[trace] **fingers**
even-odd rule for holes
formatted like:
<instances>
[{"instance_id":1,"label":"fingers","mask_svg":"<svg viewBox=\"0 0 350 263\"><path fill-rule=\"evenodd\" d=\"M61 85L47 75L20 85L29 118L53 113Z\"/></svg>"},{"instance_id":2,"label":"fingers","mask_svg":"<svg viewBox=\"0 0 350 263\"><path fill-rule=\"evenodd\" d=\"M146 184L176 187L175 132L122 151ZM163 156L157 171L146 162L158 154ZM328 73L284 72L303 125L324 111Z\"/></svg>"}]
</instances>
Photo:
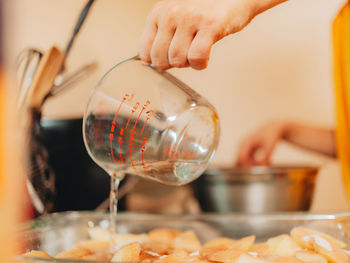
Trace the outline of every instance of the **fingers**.
<instances>
[{"instance_id":1,"label":"fingers","mask_svg":"<svg viewBox=\"0 0 350 263\"><path fill-rule=\"evenodd\" d=\"M255 158L257 165L267 165L270 163L271 157L275 148L276 145L274 144L267 144L269 145L264 145L264 147L262 147L260 151L255 157Z\"/></svg>"},{"instance_id":2,"label":"fingers","mask_svg":"<svg viewBox=\"0 0 350 263\"><path fill-rule=\"evenodd\" d=\"M150 16L147 20L145 29L141 37L139 56L145 62L151 64L157 68L163 70L173 67L181 68L190 66L195 69L201 70L207 67L211 48L214 43L213 33L207 28L196 32L198 26L184 23L177 25L175 20L170 19L166 20L162 19L159 23L154 17Z\"/></svg>"},{"instance_id":3,"label":"fingers","mask_svg":"<svg viewBox=\"0 0 350 263\"><path fill-rule=\"evenodd\" d=\"M212 33L211 35L211 32L207 30L200 30L196 35L192 42L190 49L188 51L187 58L189 63L192 68L199 70L205 69L207 66L210 54L211 48L214 42L214 37Z\"/></svg>"},{"instance_id":4,"label":"fingers","mask_svg":"<svg viewBox=\"0 0 350 263\"><path fill-rule=\"evenodd\" d=\"M263 142L256 141L252 141L249 139L242 143L240 147L237 161L237 165L240 166L247 167L259 165L268 165L273 151L273 147L268 147L270 146L262 143Z\"/></svg>"},{"instance_id":5,"label":"fingers","mask_svg":"<svg viewBox=\"0 0 350 263\"><path fill-rule=\"evenodd\" d=\"M154 20L150 17L149 17L146 22L145 28L143 32L140 40L139 55L141 59L145 62L150 64L152 62L151 57L151 51L154 40L156 36L157 30L157 26Z\"/></svg>"},{"instance_id":6,"label":"fingers","mask_svg":"<svg viewBox=\"0 0 350 263\"><path fill-rule=\"evenodd\" d=\"M142 51L140 51L140 56L142 60L153 65L162 70L172 67L176 67L180 68L190 66L195 69L200 70L204 69L207 67L210 55L211 48L214 42L214 39L210 33L205 31L200 31L196 34L189 29L177 29L165 27L160 27L157 32L152 43L150 37L145 40L144 39Z\"/></svg>"},{"instance_id":7,"label":"fingers","mask_svg":"<svg viewBox=\"0 0 350 263\"><path fill-rule=\"evenodd\" d=\"M185 29L178 29L175 33L170 46L169 49L169 53L168 55L169 59L169 63L172 67L176 67L180 68L187 67L190 65L188 61L187 55L195 34L195 30Z\"/></svg>"},{"instance_id":8,"label":"fingers","mask_svg":"<svg viewBox=\"0 0 350 263\"><path fill-rule=\"evenodd\" d=\"M255 142L249 141L249 139L242 143L239 149L238 159L237 160L237 165L240 166L247 167L245 166L250 166L254 165L254 156L257 149L259 149L259 144L258 146Z\"/></svg>"},{"instance_id":9,"label":"fingers","mask_svg":"<svg viewBox=\"0 0 350 263\"><path fill-rule=\"evenodd\" d=\"M175 31L175 29L171 27L165 26L160 26L158 29L156 36L154 39L150 54L151 60L151 64L157 68L161 70L165 70L171 67L168 58L168 53L169 47L172 41Z\"/></svg>"}]
</instances>

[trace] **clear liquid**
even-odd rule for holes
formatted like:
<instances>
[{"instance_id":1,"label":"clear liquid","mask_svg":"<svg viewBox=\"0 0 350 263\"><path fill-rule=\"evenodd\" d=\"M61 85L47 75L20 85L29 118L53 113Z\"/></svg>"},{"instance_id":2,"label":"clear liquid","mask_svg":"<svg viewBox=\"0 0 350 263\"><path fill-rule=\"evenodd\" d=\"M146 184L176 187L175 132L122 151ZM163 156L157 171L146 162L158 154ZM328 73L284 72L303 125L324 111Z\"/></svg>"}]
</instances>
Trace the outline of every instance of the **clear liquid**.
<instances>
[{"instance_id":1,"label":"clear liquid","mask_svg":"<svg viewBox=\"0 0 350 263\"><path fill-rule=\"evenodd\" d=\"M116 232L116 223L118 208L118 191L120 183L122 177L112 173L111 177L111 181L110 200L110 229L111 243L112 247L114 245L114 241L113 237Z\"/></svg>"},{"instance_id":2,"label":"clear liquid","mask_svg":"<svg viewBox=\"0 0 350 263\"><path fill-rule=\"evenodd\" d=\"M96 105L100 103L107 104L105 95L101 92L94 95L94 101L90 102L92 108L87 114L84 127L85 141L91 157L102 167L111 173L120 172L151 178L163 183L173 185L182 185L194 180L204 171L214 151L212 141L216 136L215 124L216 120L215 113L210 121L212 122L208 132L201 132L208 129L206 121L202 121L201 117L208 121L208 115L214 114L204 106L200 111L185 110L171 122L160 112L156 111L150 119L145 118L147 111L143 113L136 111L132 114L126 102L121 106L116 119L115 111L119 108L117 101L110 101L112 110L103 112L96 111Z\"/></svg>"},{"instance_id":3,"label":"clear liquid","mask_svg":"<svg viewBox=\"0 0 350 263\"><path fill-rule=\"evenodd\" d=\"M196 178L199 171L203 171L206 167L206 165L192 162L178 160L176 161L158 161L150 163L146 166L146 168L141 165L134 166L136 168L130 167L126 168L126 173L135 173L141 177L150 178L157 181L170 185L181 185L186 184L192 181Z\"/></svg>"}]
</instances>

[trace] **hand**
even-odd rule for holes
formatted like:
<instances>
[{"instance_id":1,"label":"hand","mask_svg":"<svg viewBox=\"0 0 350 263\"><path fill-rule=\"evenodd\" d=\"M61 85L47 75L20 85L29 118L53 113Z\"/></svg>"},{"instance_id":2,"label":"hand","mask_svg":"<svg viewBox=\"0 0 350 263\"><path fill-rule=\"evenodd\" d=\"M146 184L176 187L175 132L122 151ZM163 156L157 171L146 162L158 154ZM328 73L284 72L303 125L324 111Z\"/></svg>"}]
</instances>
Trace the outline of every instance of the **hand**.
<instances>
[{"instance_id":1,"label":"hand","mask_svg":"<svg viewBox=\"0 0 350 263\"><path fill-rule=\"evenodd\" d=\"M287 132L287 124L280 122L274 122L263 126L248 137L243 140L240 146L237 163L240 167L241 166L268 165L272 154L275 148L279 141L283 139L283 138Z\"/></svg>"},{"instance_id":2,"label":"hand","mask_svg":"<svg viewBox=\"0 0 350 263\"><path fill-rule=\"evenodd\" d=\"M191 67L198 70L206 69L212 45L219 40L228 35L239 31L247 25L254 16L256 10L253 4L256 1L242 0L163 0L155 5L151 11L147 19L145 28L141 38L139 55L142 60L162 70L172 67Z\"/></svg>"}]
</instances>

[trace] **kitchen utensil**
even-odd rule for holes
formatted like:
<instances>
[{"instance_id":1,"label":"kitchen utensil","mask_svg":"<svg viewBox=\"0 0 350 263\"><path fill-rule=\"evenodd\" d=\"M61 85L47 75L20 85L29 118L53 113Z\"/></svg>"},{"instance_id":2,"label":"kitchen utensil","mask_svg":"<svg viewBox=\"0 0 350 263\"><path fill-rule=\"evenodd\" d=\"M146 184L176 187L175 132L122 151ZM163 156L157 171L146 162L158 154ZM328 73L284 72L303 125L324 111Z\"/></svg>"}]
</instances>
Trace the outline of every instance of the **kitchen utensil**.
<instances>
[{"instance_id":1,"label":"kitchen utensil","mask_svg":"<svg viewBox=\"0 0 350 263\"><path fill-rule=\"evenodd\" d=\"M64 59L65 61L67 57L79 32L92 6L95 1L96 0L88 0L81 12L80 14L73 30L73 32L69 41L66 47L65 51L65 55ZM64 69L64 67L65 63L63 63L62 72Z\"/></svg>"},{"instance_id":2,"label":"kitchen utensil","mask_svg":"<svg viewBox=\"0 0 350 263\"><path fill-rule=\"evenodd\" d=\"M33 80L29 89L27 97L29 107L37 109L41 108L42 102L43 104L44 99L49 92L62 66L64 58L64 54L56 46L52 46L43 56L34 75Z\"/></svg>"},{"instance_id":3,"label":"kitchen utensil","mask_svg":"<svg viewBox=\"0 0 350 263\"><path fill-rule=\"evenodd\" d=\"M19 54L16 61L17 81L19 89L19 92L17 104L17 108L19 111L23 107L28 94L28 91L33 79L33 77L37 69L41 59L43 55L41 51L33 48L26 48Z\"/></svg>"},{"instance_id":4,"label":"kitchen utensil","mask_svg":"<svg viewBox=\"0 0 350 263\"><path fill-rule=\"evenodd\" d=\"M26 181L28 190L37 213L42 214L47 211L56 210L67 208L78 210L79 209L87 208L94 209L101 201L93 195L89 205L88 200L80 191L75 191L74 195L78 201L69 203L65 200L70 196L65 189L60 188L58 194L60 198L55 198L55 206L53 201L55 190L55 177L54 173L57 167L51 168L49 161L49 154L55 154L55 152L47 152L48 145L44 141L47 136L41 124L45 126L42 122L41 117L41 108L47 99L58 94L72 86L96 68L96 61L85 65L72 73L61 75L58 83L53 85L49 92L49 85L42 86L47 91L43 90L40 94L33 93L31 82L38 68L39 64L45 62L41 59L42 53L34 49L30 49L20 54L18 62L18 69L20 89L20 94L18 98L18 109L22 112L25 107L29 108L29 114L30 118L25 121L29 122L31 138L30 142L31 160L27 178ZM77 130L77 142L81 142L82 151L86 156L83 144L81 126L82 120L81 118ZM30 104L31 96L37 96L41 96L42 102L35 108L30 108ZM58 136L61 134L56 134L55 142L62 144L67 138L62 138ZM59 152L63 155L71 154L71 152L62 150ZM82 164L84 166L77 170L85 169L85 167L91 167L87 164ZM66 176L71 170L67 168L64 173ZM71 178L79 177L75 174L72 174ZM95 201L99 202L94 207ZM80 154L76 150L74 154ZM91 163L90 158L86 161ZM37 97L36 101L41 101ZM57 77L54 81L57 82ZM67 147L72 147L73 144Z\"/></svg>"},{"instance_id":5,"label":"kitchen utensil","mask_svg":"<svg viewBox=\"0 0 350 263\"><path fill-rule=\"evenodd\" d=\"M203 211L218 212L236 212L259 213L282 211L307 211L310 207L312 200L314 186L318 171L318 167L296 166L272 166L270 167L234 168L217 167L207 170L198 180L193 183L196 195Z\"/></svg>"},{"instance_id":6,"label":"kitchen utensil","mask_svg":"<svg viewBox=\"0 0 350 263\"><path fill-rule=\"evenodd\" d=\"M80 80L84 77L88 75L94 70L96 69L97 65L96 61L84 65L72 73L68 75L60 75L55 79L55 83L49 93L47 94L45 99L49 98L49 97L58 95L58 94L77 83Z\"/></svg>"},{"instance_id":7,"label":"kitchen utensil","mask_svg":"<svg viewBox=\"0 0 350 263\"><path fill-rule=\"evenodd\" d=\"M55 188L54 175L53 171L48 164L48 154L41 142L40 122L41 116L41 106L55 79L62 65L64 56L62 52L57 48L53 46L44 54L37 67L31 84L26 92L26 96L24 101L24 105L27 105L29 114L29 129L30 133L29 148L31 158L26 180L29 193L32 199L35 209L41 214L45 213L51 210L53 207Z\"/></svg>"},{"instance_id":8,"label":"kitchen utensil","mask_svg":"<svg viewBox=\"0 0 350 263\"><path fill-rule=\"evenodd\" d=\"M18 110L21 110L28 96L28 91L31 84L33 80L33 77L39 65L41 59L43 55L41 51L34 49L24 49L20 54L17 59L16 67L17 69L17 81L19 88L19 92L17 104ZM69 74L65 73L60 73L55 79L55 81L51 89L42 102L42 106L46 101L47 99L57 95L71 87L88 75L97 68L97 62L93 60L93 62L86 64Z\"/></svg>"},{"instance_id":9,"label":"kitchen utensil","mask_svg":"<svg viewBox=\"0 0 350 263\"><path fill-rule=\"evenodd\" d=\"M219 124L218 117L214 108L210 103L185 84L167 72L161 72L140 61L138 57L134 57L118 64L106 73L95 88L85 111L83 127L85 145L92 159L113 177L122 177L126 173L133 174L153 179L166 184L177 185L185 184L197 178L206 168L213 156L218 142L219 134Z\"/></svg>"},{"instance_id":10,"label":"kitchen utensil","mask_svg":"<svg viewBox=\"0 0 350 263\"><path fill-rule=\"evenodd\" d=\"M213 238L223 236L235 239L250 235L256 235L256 242L266 241L270 237L288 233L293 227L300 226L307 227L327 233L344 242L349 246L350 244L350 213L336 214L285 213L270 214L266 215L262 214L210 214L188 215L159 215L127 213L119 213L117 223L117 231L123 233L143 233L155 228L161 227L174 228L182 231L187 230L193 230L198 236L202 243ZM108 214L101 213L81 212L68 212L49 215L23 225L23 230L20 240L24 240L24 249L20 252L25 252L32 249L43 250L53 255L59 252L73 248L75 243L88 239L87 229L95 226L99 226L103 228L108 228L109 223L108 218ZM36 259L20 258L19 263L33 263L56 262L56 259ZM75 263L87 263L92 261L63 259L58 262Z\"/></svg>"}]
</instances>

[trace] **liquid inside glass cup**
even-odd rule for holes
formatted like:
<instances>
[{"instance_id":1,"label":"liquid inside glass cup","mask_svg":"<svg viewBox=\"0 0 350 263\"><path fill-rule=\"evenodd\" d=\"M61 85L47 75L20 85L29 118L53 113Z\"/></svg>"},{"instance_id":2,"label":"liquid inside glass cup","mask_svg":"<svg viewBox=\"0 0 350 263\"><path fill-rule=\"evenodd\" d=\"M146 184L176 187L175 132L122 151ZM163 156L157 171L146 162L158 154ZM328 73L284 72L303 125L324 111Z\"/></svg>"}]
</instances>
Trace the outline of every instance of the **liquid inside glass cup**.
<instances>
[{"instance_id":1,"label":"liquid inside glass cup","mask_svg":"<svg viewBox=\"0 0 350 263\"><path fill-rule=\"evenodd\" d=\"M125 174L132 174L156 180L162 183L172 185L181 185L191 182L203 173L214 155L218 142L220 128L217 114L213 106L206 100L182 82L167 72L161 72L144 63L136 57L124 61L116 65L104 75L93 92L84 115L83 131L86 148L93 160L113 177L121 177Z\"/></svg>"}]
</instances>

